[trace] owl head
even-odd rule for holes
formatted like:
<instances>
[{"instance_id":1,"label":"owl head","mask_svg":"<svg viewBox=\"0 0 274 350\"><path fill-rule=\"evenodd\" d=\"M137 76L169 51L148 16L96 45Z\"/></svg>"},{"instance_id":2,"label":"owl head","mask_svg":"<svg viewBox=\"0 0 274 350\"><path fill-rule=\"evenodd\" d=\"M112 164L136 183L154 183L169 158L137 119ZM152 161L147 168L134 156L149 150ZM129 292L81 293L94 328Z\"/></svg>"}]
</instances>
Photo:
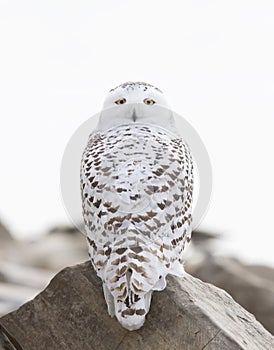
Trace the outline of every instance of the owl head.
<instances>
[{"instance_id":1,"label":"owl head","mask_svg":"<svg viewBox=\"0 0 274 350\"><path fill-rule=\"evenodd\" d=\"M176 131L174 118L164 95L160 89L144 82L127 82L116 87L110 90L104 102L102 110L100 114L99 121L97 129L101 130L105 130L123 125L134 124L149 124L162 127L175 133Z\"/></svg>"}]
</instances>

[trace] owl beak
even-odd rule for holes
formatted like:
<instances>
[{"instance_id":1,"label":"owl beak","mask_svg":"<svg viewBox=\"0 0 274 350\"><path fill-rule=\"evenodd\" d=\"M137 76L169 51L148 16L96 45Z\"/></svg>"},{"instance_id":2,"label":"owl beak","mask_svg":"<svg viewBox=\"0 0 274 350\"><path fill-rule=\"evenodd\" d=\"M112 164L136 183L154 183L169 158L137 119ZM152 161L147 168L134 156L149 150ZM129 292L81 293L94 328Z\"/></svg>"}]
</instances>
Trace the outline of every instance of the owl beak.
<instances>
[{"instance_id":1,"label":"owl beak","mask_svg":"<svg viewBox=\"0 0 274 350\"><path fill-rule=\"evenodd\" d=\"M132 118L132 119L134 123L137 119L136 111L135 108L133 109Z\"/></svg>"}]
</instances>

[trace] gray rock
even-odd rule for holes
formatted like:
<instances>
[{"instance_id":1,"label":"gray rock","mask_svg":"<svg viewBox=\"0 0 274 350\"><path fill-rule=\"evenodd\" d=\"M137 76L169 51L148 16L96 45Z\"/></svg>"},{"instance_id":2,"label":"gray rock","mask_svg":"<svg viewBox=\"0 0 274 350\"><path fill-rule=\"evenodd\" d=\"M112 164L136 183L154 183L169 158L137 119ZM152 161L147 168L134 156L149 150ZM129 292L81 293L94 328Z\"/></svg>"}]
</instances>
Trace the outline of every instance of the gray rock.
<instances>
[{"instance_id":1,"label":"gray rock","mask_svg":"<svg viewBox=\"0 0 274 350\"><path fill-rule=\"evenodd\" d=\"M250 312L254 314L259 321L274 335L274 270L269 267L255 266L248 266L235 259L229 258L214 257L210 256L206 261L202 262L197 266L189 267L188 272L202 280L213 284L225 290L241 305Z\"/></svg>"},{"instance_id":2,"label":"gray rock","mask_svg":"<svg viewBox=\"0 0 274 350\"><path fill-rule=\"evenodd\" d=\"M0 277L2 274L3 279L0 278L0 284L1 281L6 283L34 288L40 291L46 286L55 274L51 271L44 269L35 268L18 264L11 263L3 261L0 266ZM0 293L1 296L1 290Z\"/></svg>"},{"instance_id":3,"label":"gray rock","mask_svg":"<svg viewBox=\"0 0 274 350\"><path fill-rule=\"evenodd\" d=\"M212 242L213 241L222 238L222 235L217 233L214 233L206 231L204 231L196 230L192 232L191 242L196 245L200 245L202 250L204 246L206 244L211 244Z\"/></svg>"},{"instance_id":4,"label":"gray rock","mask_svg":"<svg viewBox=\"0 0 274 350\"><path fill-rule=\"evenodd\" d=\"M259 265L244 265L245 269L256 275L269 281L273 283L274 283L274 268L269 266Z\"/></svg>"},{"instance_id":5,"label":"gray rock","mask_svg":"<svg viewBox=\"0 0 274 350\"><path fill-rule=\"evenodd\" d=\"M10 247L12 247L16 245L15 241L12 236L11 234L4 224L0 221L0 263L1 265L1 261L6 258L9 254ZM4 281L4 278L1 273L1 270L0 272L0 280Z\"/></svg>"},{"instance_id":6,"label":"gray rock","mask_svg":"<svg viewBox=\"0 0 274 350\"><path fill-rule=\"evenodd\" d=\"M0 236L1 246L2 246L7 243L9 243L13 241L13 239L9 231L0 220Z\"/></svg>"},{"instance_id":7,"label":"gray rock","mask_svg":"<svg viewBox=\"0 0 274 350\"><path fill-rule=\"evenodd\" d=\"M13 253L10 257L6 257L6 261L11 262L15 264L50 270L56 272L67 266L74 265L88 258L88 252L86 240L83 234L79 233L71 235L61 232L57 232L54 234L43 236L36 240L31 242L24 241L20 242L20 249L14 245Z\"/></svg>"},{"instance_id":8,"label":"gray rock","mask_svg":"<svg viewBox=\"0 0 274 350\"><path fill-rule=\"evenodd\" d=\"M0 350L16 350L16 349L12 344L7 337L1 330L0 328ZM18 347L17 349L19 349Z\"/></svg>"},{"instance_id":9,"label":"gray rock","mask_svg":"<svg viewBox=\"0 0 274 350\"><path fill-rule=\"evenodd\" d=\"M215 287L188 275L183 280L169 275L167 288L162 292L154 292L152 305L145 324L140 330L131 332L122 328L116 319L109 317L102 290L101 281L93 270L89 262L62 270L54 277L47 288L33 300L27 303L17 310L1 318L0 323L2 330L16 349L37 350L52 350L125 349L183 349L190 350L205 349L210 350L219 349L223 350L246 349L251 350L274 349L274 339L255 318L234 301L227 293Z\"/></svg>"},{"instance_id":10,"label":"gray rock","mask_svg":"<svg viewBox=\"0 0 274 350\"><path fill-rule=\"evenodd\" d=\"M64 233L68 235L83 235L79 230L79 229L74 226L68 225L59 225L51 228L48 232L49 236L50 235L58 233ZM81 227L81 229L84 233L84 227ZM80 224L79 226L81 226Z\"/></svg>"}]
</instances>

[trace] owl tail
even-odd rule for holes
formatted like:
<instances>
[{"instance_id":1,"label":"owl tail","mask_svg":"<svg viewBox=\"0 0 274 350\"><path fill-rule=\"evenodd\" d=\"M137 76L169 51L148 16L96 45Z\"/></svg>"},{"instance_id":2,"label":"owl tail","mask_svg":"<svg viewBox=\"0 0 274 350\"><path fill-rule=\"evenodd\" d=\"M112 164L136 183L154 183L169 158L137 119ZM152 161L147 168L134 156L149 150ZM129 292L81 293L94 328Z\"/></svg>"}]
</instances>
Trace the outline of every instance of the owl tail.
<instances>
[{"instance_id":1,"label":"owl tail","mask_svg":"<svg viewBox=\"0 0 274 350\"><path fill-rule=\"evenodd\" d=\"M125 328L131 331L136 330L142 327L145 321L146 314L147 314L150 308L151 299L152 293L152 289L145 294L139 295L129 290L126 297L123 301L121 299L117 298L111 294L107 286L103 284L104 295L108 308L109 315L113 317L115 315L120 324Z\"/></svg>"},{"instance_id":2,"label":"owl tail","mask_svg":"<svg viewBox=\"0 0 274 350\"><path fill-rule=\"evenodd\" d=\"M143 295L139 295L132 293L134 292L129 292L129 294L125 300L125 303L118 300L114 300L115 312L116 317L122 326L127 329L131 331L136 330L142 327L145 321L145 317L149 310L151 301L152 291L150 291Z\"/></svg>"},{"instance_id":3,"label":"owl tail","mask_svg":"<svg viewBox=\"0 0 274 350\"><path fill-rule=\"evenodd\" d=\"M163 290L166 285L166 277L167 271L164 265L159 263L157 255L138 247L127 248L119 249L110 256L102 275L104 289L105 299L108 306L108 311L111 316L115 315L117 319L123 327L129 330L136 330L143 326L147 314L150 308L152 292L155 290Z\"/></svg>"}]
</instances>

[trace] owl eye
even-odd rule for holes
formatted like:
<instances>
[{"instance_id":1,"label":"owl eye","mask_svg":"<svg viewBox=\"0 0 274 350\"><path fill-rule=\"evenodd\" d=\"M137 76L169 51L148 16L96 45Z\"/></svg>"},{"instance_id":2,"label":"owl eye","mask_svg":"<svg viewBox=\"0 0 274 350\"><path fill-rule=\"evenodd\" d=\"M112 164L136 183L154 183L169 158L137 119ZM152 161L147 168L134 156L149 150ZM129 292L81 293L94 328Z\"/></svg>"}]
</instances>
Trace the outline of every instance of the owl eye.
<instances>
[{"instance_id":1,"label":"owl eye","mask_svg":"<svg viewBox=\"0 0 274 350\"><path fill-rule=\"evenodd\" d=\"M144 103L148 105L152 105L155 104L155 101L152 99L147 98L143 100Z\"/></svg>"},{"instance_id":2,"label":"owl eye","mask_svg":"<svg viewBox=\"0 0 274 350\"><path fill-rule=\"evenodd\" d=\"M126 103L126 99L124 98L120 99L119 99L114 102L118 105L125 104Z\"/></svg>"}]
</instances>

